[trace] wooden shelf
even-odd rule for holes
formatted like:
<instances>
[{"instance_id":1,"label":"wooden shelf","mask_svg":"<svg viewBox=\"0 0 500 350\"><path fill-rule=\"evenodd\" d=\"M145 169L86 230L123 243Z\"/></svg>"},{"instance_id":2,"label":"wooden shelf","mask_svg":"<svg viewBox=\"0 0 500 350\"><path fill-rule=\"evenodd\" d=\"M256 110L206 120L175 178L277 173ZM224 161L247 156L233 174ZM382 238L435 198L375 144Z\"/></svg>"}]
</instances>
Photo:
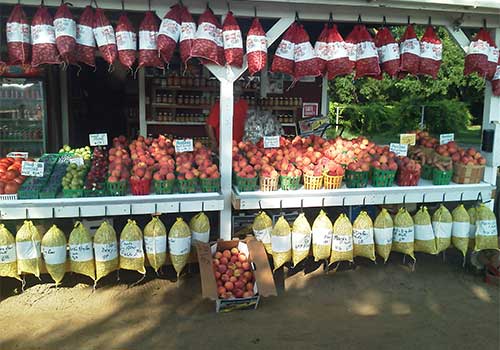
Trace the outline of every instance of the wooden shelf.
<instances>
[{"instance_id":1,"label":"wooden shelf","mask_svg":"<svg viewBox=\"0 0 500 350\"><path fill-rule=\"evenodd\" d=\"M150 104L154 107L164 108L179 109L200 109L204 110L205 109L211 109L212 105L193 105L175 104L159 103L155 103Z\"/></svg>"},{"instance_id":2,"label":"wooden shelf","mask_svg":"<svg viewBox=\"0 0 500 350\"><path fill-rule=\"evenodd\" d=\"M299 107L301 106L264 106L261 108L269 110L278 110L291 111L295 111L301 108Z\"/></svg>"},{"instance_id":3,"label":"wooden shelf","mask_svg":"<svg viewBox=\"0 0 500 350\"><path fill-rule=\"evenodd\" d=\"M0 142L5 143L9 143L13 142L18 143L39 143L44 141L40 139L10 139L12 140L6 139L0 139Z\"/></svg>"},{"instance_id":4,"label":"wooden shelf","mask_svg":"<svg viewBox=\"0 0 500 350\"><path fill-rule=\"evenodd\" d=\"M179 125L198 126L204 125L207 123L203 122L188 122L168 121L147 121L146 124L149 125Z\"/></svg>"},{"instance_id":5,"label":"wooden shelf","mask_svg":"<svg viewBox=\"0 0 500 350\"><path fill-rule=\"evenodd\" d=\"M294 123L281 123L282 126L287 127L296 127L296 124Z\"/></svg>"}]
</instances>

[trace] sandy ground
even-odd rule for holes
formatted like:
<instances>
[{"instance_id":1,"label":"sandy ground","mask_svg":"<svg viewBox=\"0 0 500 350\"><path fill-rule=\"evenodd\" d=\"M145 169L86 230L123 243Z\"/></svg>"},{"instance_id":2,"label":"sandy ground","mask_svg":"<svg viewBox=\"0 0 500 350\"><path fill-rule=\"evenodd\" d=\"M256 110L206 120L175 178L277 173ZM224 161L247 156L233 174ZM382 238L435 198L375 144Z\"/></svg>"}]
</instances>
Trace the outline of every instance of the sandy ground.
<instances>
[{"instance_id":1,"label":"sandy ground","mask_svg":"<svg viewBox=\"0 0 500 350\"><path fill-rule=\"evenodd\" d=\"M238 349L322 349L326 348L347 349L500 349L500 316L499 289L485 284L479 276L462 269L458 259L449 259L445 264L440 257L419 258L415 273L402 264L400 256L394 256L386 266L364 263L354 269L325 274L319 269L307 275L301 272L285 279L286 291L281 291L279 296L264 299L257 310L216 315L213 301L201 299L199 275L194 273L184 277L179 284L163 279L152 278L140 285L130 288L124 283L112 282L94 292L85 284L76 282L67 287L55 289L49 284L35 284L21 294L6 296L4 281L3 299L0 303L0 349L209 349L234 347Z\"/></svg>"}]
</instances>

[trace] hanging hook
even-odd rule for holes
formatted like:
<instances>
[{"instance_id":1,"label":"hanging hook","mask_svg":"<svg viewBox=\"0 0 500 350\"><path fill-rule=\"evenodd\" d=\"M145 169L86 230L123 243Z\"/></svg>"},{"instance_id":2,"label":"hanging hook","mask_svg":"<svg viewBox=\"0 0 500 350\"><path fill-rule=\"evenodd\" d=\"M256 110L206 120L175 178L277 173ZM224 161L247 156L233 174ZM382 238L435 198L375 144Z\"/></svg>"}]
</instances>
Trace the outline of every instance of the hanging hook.
<instances>
[{"instance_id":1,"label":"hanging hook","mask_svg":"<svg viewBox=\"0 0 500 350\"><path fill-rule=\"evenodd\" d=\"M151 0L148 0L148 10L151 11Z\"/></svg>"},{"instance_id":2,"label":"hanging hook","mask_svg":"<svg viewBox=\"0 0 500 350\"><path fill-rule=\"evenodd\" d=\"M410 16L407 16L407 24L410 25Z\"/></svg>"},{"instance_id":3,"label":"hanging hook","mask_svg":"<svg viewBox=\"0 0 500 350\"><path fill-rule=\"evenodd\" d=\"M479 192L477 197L477 201L480 202L482 202L483 201L482 194L483 193Z\"/></svg>"},{"instance_id":4,"label":"hanging hook","mask_svg":"<svg viewBox=\"0 0 500 350\"><path fill-rule=\"evenodd\" d=\"M364 196L363 199L363 206L366 206L366 196Z\"/></svg>"},{"instance_id":5,"label":"hanging hook","mask_svg":"<svg viewBox=\"0 0 500 350\"><path fill-rule=\"evenodd\" d=\"M343 207L345 207L345 203L346 197L343 197L342 204Z\"/></svg>"},{"instance_id":6,"label":"hanging hook","mask_svg":"<svg viewBox=\"0 0 500 350\"><path fill-rule=\"evenodd\" d=\"M362 19L361 14L358 14L358 19L357 20L358 24L361 24L362 23Z\"/></svg>"},{"instance_id":7,"label":"hanging hook","mask_svg":"<svg viewBox=\"0 0 500 350\"><path fill-rule=\"evenodd\" d=\"M446 193L443 193L442 200L443 204L445 202L446 198Z\"/></svg>"},{"instance_id":8,"label":"hanging hook","mask_svg":"<svg viewBox=\"0 0 500 350\"><path fill-rule=\"evenodd\" d=\"M204 201L202 201L202 210L200 211L204 212Z\"/></svg>"},{"instance_id":9,"label":"hanging hook","mask_svg":"<svg viewBox=\"0 0 500 350\"><path fill-rule=\"evenodd\" d=\"M124 12L125 11L125 7L124 0L121 0L122 11Z\"/></svg>"},{"instance_id":10,"label":"hanging hook","mask_svg":"<svg viewBox=\"0 0 500 350\"><path fill-rule=\"evenodd\" d=\"M257 9L255 5L254 10L254 18L257 18Z\"/></svg>"},{"instance_id":11,"label":"hanging hook","mask_svg":"<svg viewBox=\"0 0 500 350\"><path fill-rule=\"evenodd\" d=\"M295 15L295 21L299 23L300 23L300 20L298 12L296 10Z\"/></svg>"},{"instance_id":12,"label":"hanging hook","mask_svg":"<svg viewBox=\"0 0 500 350\"><path fill-rule=\"evenodd\" d=\"M463 197L464 193L463 191L460 196L460 201L462 202L463 201Z\"/></svg>"},{"instance_id":13,"label":"hanging hook","mask_svg":"<svg viewBox=\"0 0 500 350\"><path fill-rule=\"evenodd\" d=\"M386 195L384 195L383 201L383 205L386 205Z\"/></svg>"},{"instance_id":14,"label":"hanging hook","mask_svg":"<svg viewBox=\"0 0 500 350\"><path fill-rule=\"evenodd\" d=\"M431 16L429 16L428 19L428 26L431 26L432 24Z\"/></svg>"},{"instance_id":15,"label":"hanging hook","mask_svg":"<svg viewBox=\"0 0 500 350\"><path fill-rule=\"evenodd\" d=\"M385 27L387 24L386 20L386 16L384 14L383 19L383 26Z\"/></svg>"},{"instance_id":16,"label":"hanging hook","mask_svg":"<svg viewBox=\"0 0 500 350\"><path fill-rule=\"evenodd\" d=\"M280 200L280 212L282 213L283 212L282 205L282 200Z\"/></svg>"},{"instance_id":17,"label":"hanging hook","mask_svg":"<svg viewBox=\"0 0 500 350\"><path fill-rule=\"evenodd\" d=\"M423 196L422 203L425 203L426 193L423 193Z\"/></svg>"},{"instance_id":18,"label":"hanging hook","mask_svg":"<svg viewBox=\"0 0 500 350\"><path fill-rule=\"evenodd\" d=\"M403 206L407 205L406 204L406 194L404 194L403 197Z\"/></svg>"},{"instance_id":19,"label":"hanging hook","mask_svg":"<svg viewBox=\"0 0 500 350\"><path fill-rule=\"evenodd\" d=\"M178 202L178 211L180 214L181 210L181 202Z\"/></svg>"},{"instance_id":20,"label":"hanging hook","mask_svg":"<svg viewBox=\"0 0 500 350\"><path fill-rule=\"evenodd\" d=\"M333 23L333 14L331 11L329 14L329 19L328 23L330 27L331 27L331 26Z\"/></svg>"},{"instance_id":21,"label":"hanging hook","mask_svg":"<svg viewBox=\"0 0 500 350\"><path fill-rule=\"evenodd\" d=\"M322 201L322 208L324 208L325 199L323 196Z\"/></svg>"},{"instance_id":22,"label":"hanging hook","mask_svg":"<svg viewBox=\"0 0 500 350\"><path fill-rule=\"evenodd\" d=\"M487 27L487 20L485 19L483 19L483 28L486 29Z\"/></svg>"},{"instance_id":23,"label":"hanging hook","mask_svg":"<svg viewBox=\"0 0 500 350\"><path fill-rule=\"evenodd\" d=\"M229 13L231 10L230 6L230 2L228 0L227 3L227 9Z\"/></svg>"},{"instance_id":24,"label":"hanging hook","mask_svg":"<svg viewBox=\"0 0 500 350\"><path fill-rule=\"evenodd\" d=\"M300 208L302 213L303 213L303 197L301 200Z\"/></svg>"},{"instance_id":25,"label":"hanging hook","mask_svg":"<svg viewBox=\"0 0 500 350\"><path fill-rule=\"evenodd\" d=\"M260 211L262 211L262 209L261 200L258 201Z\"/></svg>"}]
</instances>

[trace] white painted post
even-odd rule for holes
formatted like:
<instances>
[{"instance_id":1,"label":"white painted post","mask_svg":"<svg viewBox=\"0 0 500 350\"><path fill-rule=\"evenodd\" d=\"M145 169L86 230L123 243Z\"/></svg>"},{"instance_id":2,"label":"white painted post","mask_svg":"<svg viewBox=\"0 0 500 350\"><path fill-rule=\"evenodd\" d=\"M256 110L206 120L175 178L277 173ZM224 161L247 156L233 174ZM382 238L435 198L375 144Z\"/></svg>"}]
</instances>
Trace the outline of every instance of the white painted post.
<instances>
[{"instance_id":1,"label":"white painted post","mask_svg":"<svg viewBox=\"0 0 500 350\"><path fill-rule=\"evenodd\" d=\"M321 102L321 114L326 117L329 113L329 107L328 88L328 80L325 74L322 78L322 83Z\"/></svg>"},{"instance_id":2,"label":"white painted post","mask_svg":"<svg viewBox=\"0 0 500 350\"><path fill-rule=\"evenodd\" d=\"M461 28L456 28L452 26L448 25L445 27L449 33L452 37L462 49L465 53L468 51L468 46L469 48L470 41L466 35Z\"/></svg>"},{"instance_id":3,"label":"white painted post","mask_svg":"<svg viewBox=\"0 0 500 350\"><path fill-rule=\"evenodd\" d=\"M145 76L144 69L140 69L138 73L139 95L139 119L140 131L140 135L146 137L147 135L146 112L146 105L145 82Z\"/></svg>"}]
</instances>

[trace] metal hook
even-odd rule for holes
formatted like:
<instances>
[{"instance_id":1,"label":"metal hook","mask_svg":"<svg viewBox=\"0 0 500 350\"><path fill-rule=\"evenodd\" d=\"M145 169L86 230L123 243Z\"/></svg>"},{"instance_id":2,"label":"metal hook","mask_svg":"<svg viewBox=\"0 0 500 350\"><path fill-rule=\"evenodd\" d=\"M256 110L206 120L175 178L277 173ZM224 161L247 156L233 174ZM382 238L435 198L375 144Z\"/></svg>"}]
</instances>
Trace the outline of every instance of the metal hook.
<instances>
[{"instance_id":1,"label":"metal hook","mask_svg":"<svg viewBox=\"0 0 500 350\"><path fill-rule=\"evenodd\" d=\"M181 202L178 202L178 211L180 214L181 210Z\"/></svg>"},{"instance_id":2,"label":"metal hook","mask_svg":"<svg viewBox=\"0 0 500 350\"><path fill-rule=\"evenodd\" d=\"M358 14L358 19L357 21L360 25L362 22L361 14Z\"/></svg>"},{"instance_id":3,"label":"metal hook","mask_svg":"<svg viewBox=\"0 0 500 350\"><path fill-rule=\"evenodd\" d=\"M426 193L423 193L422 203L425 203Z\"/></svg>"},{"instance_id":4,"label":"metal hook","mask_svg":"<svg viewBox=\"0 0 500 350\"><path fill-rule=\"evenodd\" d=\"M486 29L487 27L487 20L485 19L483 19L483 28Z\"/></svg>"},{"instance_id":5,"label":"metal hook","mask_svg":"<svg viewBox=\"0 0 500 350\"><path fill-rule=\"evenodd\" d=\"M227 8L228 12L231 12L230 3L231 2L227 1Z\"/></svg>"},{"instance_id":6,"label":"metal hook","mask_svg":"<svg viewBox=\"0 0 500 350\"><path fill-rule=\"evenodd\" d=\"M280 212L282 213L283 212L282 205L282 200L280 200Z\"/></svg>"},{"instance_id":7,"label":"metal hook","mask_svg":"<svg viewBox=\"0 0 500 350\"><path fill-rule=\"evenodd\" d=\"M25 210L25 215L26 219L29 219L29 212L27 207Z\"/></svg>"},{"instance_id":8,"label":"metal hook","mask_svg":"<svg viewBox=\"0 0 500 350\"><path fill-rule=\"evenodd\" d=\"M254 18L257 18L257 9L258 8L254 7Z\"/></svg>"},{"instance_id":9,"label":"metal hook","mask_svg":"<svg viewBox=\"0 0 500 350\"><path fill-rule=\"evenodd\" d=\"M446 193L443 193L442 200L443 204L445 202L446 198Z\"/></svg>"},{"instance_id":10,"label":"metal hook","mask_svg":"<svg viewBox=\"0 0 500 350\"><path fill-rule=\"evenodd\" d=\"M324 209L324 205L325 199L323 196L322 201L322 206Z\"/></svg>"},{"instance_id":11,"label":"metal hook","mask_svg":"<svg viewBox=\"0 0 500 350\"><path fill-rule=\"evenodd\" d=\"M343 207L345 207L345 203L346 197L343 197L342 204Z\"/></svg>"},{"instance_id":12,"label":"metal hook","mask_svg":"<svg viewBox=\"0 0 500 350\"><path fill-rule=\"evenodd\" d=\"M204 201L202 201L202 212L204 212Z\"/></svg>"},{"instance_id":13,"label":"metal hook","mask_svg":"<svg viewBox=\"0 0 500 350\"><path fill-rule=\"evenodd\" d=\"M104 217L107 217L107 206L104 206Z\"/></svg>"},{"instance_id":14,"label":"metal hook","mask_svg":"<svg viewBox=\"0 0 500 350\"><path fill-rule=\"evenodd\" d=\"M301 200L300 208L302 213L303 213L303 197Z\"/></svg>"},{"instance_id":15,"label":"metal hook","mask_svg":"<svg viewBox=\"0 0 500 350\"><path fill-rule=\"evenodd\" d=\"M260 211L262 211L262 209L261 200L258 201Z\"/></svg>"},{"instance_id":16,"label":"metal hook","mask_svg":"<svg viewBox=\"0 0 500 350\"><path fill-rule=\"evenodd\" d=\"M386 195L384 195L383 201L383 205L386 205Z\"/></svg>"},{"instance_id":17,"label":"metal hook","mask_svg":"<svg viewBox=\"0 0 500 350\"><path fill-rule=\"evenodd\" d=\"M432 24L431 16L429 16L428 19L428 26L431 26Z\"/></svg>"},{"instance_id":18,"label":"metal hook","mask_svg":"<svg viewBox=\"0 0 500 350\"><path fill-rule=\"evenodd\" d=\"M404 194L403 197L403 206L407 205L406 204L406 194Z\"/></svg>"},{"instance_id":19,"label":"metal hook","mask_svg":"<svg viewBox=\"0 0 500 350\"><path fill-rule=\"evenodd\" d=\"M124 0L121 0L122 11L126 11L125 10Z\"/></svg>"},{"instance_id":20,"label":"metal hook","mask_svg":"<svg viewBox=\"0 0 500 350\"><path fill-rule=\"evenodd\" d=\"M329 24L330 26L333 22L333 14L331 11L329 14Z\"/></svg>"},{"instance_id":21,"label":"metal hook","mask_svg":"<svg viewBox=\"0 0 500 350\"><path fill-rule=\"evenodd\" d=\"M383 26L385 27L387 24L386 20L386 16L384 14L383 19Z\"/></svg>"},{"instance_id":22,"label":"metal hook","mask_svg":"<svg viewBox=\"0 0 500 350\"><path fill-rule=\"evenodd\" d=\"M78 216L80 219L81 215L81 208L82 207L78 206Z\"/></svg>"},{"instance_id":23,"label":"metal hook","mask_svg":"<svg viewBox=\"0 0 500 350\"><path fill-rule=\"evenodd\" d=\"M483 201L482 197L482 193L480 192L479 192L477 197L477 201L482 202Z\"/></svg>"},{"instance_id":24,"label":"metal hook","mask_svg":"<svg viewBox=\"0 0 500 350\"><path fill-rule=\"evenodd\" d=\"M367 205L366 204L366 196L364 196L363 199L363 206Z\"/></svg>"},{"instance_id":25,"label":"metal hook","mask_svg":"<svg viewBox=\"0 0 500 350\"><path fill-rule=\"evenodd\" d=\"M148 0L148 10L151 11L151 0Z\"/></svg>"},{"instance_id":26,"label":"metal hook","mask_svg":"<svg viewBox=\"0 0 500 350\"><path fill-rule=\"evenodd\" d=\"M300 19L297 10L295 13L295 21L300 23Z\"/></svg>"},{"instance_id":27,"label":"metal hook","mask_svg":"<svg viewBox=\"0 0 500 350\"><path fill-rule=\"evenodd\" d=\"M464 191L463 193L462 191L460 198L461 203L463 200Z\"/></svg>"}]
</instances>

